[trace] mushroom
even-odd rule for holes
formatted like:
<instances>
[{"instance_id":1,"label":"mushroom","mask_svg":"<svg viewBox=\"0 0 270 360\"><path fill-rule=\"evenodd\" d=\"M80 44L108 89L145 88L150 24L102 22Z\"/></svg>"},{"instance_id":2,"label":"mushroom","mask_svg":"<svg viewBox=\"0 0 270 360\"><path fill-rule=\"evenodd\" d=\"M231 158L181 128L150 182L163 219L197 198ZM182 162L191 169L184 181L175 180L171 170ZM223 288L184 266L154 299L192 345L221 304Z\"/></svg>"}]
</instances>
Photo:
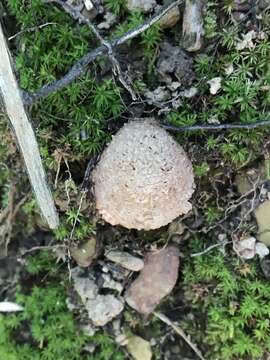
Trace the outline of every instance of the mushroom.
<instances>
[{"instance_id":1,"label":"mushroom","mask_svg":"<svg viewBox=\"0 0 270 360\"><path fill-rule=\"evenodd\" d=\"M194 179L192 165L182 147L163 129L152 119L137 119L128 123L121 128L104 151L98 164L93 173L94 194L96 201L96 207L104 220L113 225L121 225L130 229L156 229L166 225L180 215L188 212L192 207L189 200L194 190Z\"/></svg>"}]
</instances>

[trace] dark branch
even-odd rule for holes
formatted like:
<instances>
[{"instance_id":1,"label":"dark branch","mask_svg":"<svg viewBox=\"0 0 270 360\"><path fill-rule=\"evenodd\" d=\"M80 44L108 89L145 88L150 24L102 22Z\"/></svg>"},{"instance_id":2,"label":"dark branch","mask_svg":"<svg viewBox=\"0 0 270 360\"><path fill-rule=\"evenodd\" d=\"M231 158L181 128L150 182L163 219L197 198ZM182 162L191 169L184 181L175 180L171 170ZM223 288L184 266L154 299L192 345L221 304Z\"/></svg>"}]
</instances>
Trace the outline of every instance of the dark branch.
<instances>
[{"instance_id":1,"label":"dark branch","mask_svg":"<svg viewBox=\"0 0 270 360\"><path fill-rule=\"evenodd\" d=\"M87 24L88 26L95 35L102 45L104 45L107 49L107 55L112 65L113 72L118 78L121 83L124 87L131 95L133 102L137 99L136 95L130 84L131 82L128 76L125 76L122 71L119 63L114 53L111 43L103 38L96 26L86 17L82 14L78 8L69 5L69 3L62 0L50 0L50 2L53 2L59 5L72 17L76 20L77 19L83 23Z\"/></svg>"},{"instance_id":2,"label":"dark branch","mask_svg":"<svg viewBox=\"0 0 270 360\"><path fill-rule=\"evenodd\" d=\"M54 92L66 86L84 73L86 67L98 57L107 53L107 48L104 44L96 49L88 53L74 64L70 70L62 78L44 86L35 93L33 94L24 94L23 97L25 105L29 106L40 99L45 97ZM112 40L111 45L112 49L119 46L136 37L147 30L156 23L173 8L183 3L183 0L177 0L168 6L163 8L158 14L152 17L144 23L133 30L128 31L128 32L118 39Z\"/></svg>"},{"instance_id":3,"label":"dark branch","mask_svg":"<svg viewBox=\"0 0 270 360\"><path fill-rule=\"evenodd\" d=\"M263 127L270 126L270 120L262 120L264 121L259 121L254 123L246 124L227 124L229 123L212 125L211 124L205 125L195 125L178 127L174 126L168 124L162 125L163 128L170 131L176 132L193 131L197 131L201 130L206 131L223 130L236 129L254 129L259 127Z\"/></svg>"}]
</instances>

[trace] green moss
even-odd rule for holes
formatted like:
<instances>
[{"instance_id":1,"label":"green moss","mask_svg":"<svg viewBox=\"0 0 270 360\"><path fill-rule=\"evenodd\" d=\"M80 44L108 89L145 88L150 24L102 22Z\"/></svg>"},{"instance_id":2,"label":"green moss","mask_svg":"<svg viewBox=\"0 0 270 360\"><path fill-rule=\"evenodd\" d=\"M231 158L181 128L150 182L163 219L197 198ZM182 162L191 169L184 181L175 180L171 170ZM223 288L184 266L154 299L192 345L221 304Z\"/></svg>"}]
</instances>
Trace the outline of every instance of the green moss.
<instances>
[{"instance_id":1,"label":"green moss","mask_svg":"<svg viewBox=\"0 0 270 360\"><path fill-rule=\"evenodd\" d=\"M199 322L204 323L204 329L200 329L200 336L201 347L208 349L207 359L238 360L253 360L260 359L270 351L270 324L269 320L270 306L270 284L262 276L256 260L246 264L234 256L224 255L216 250L207 254L190 259L184 267L184 284L186 295L192 302L191 308ZM198 239L191 242L191 252L200 250L202 239ZM187 327L193 332L195 337L198 336L198 330L194 329L194 324L188 323Z\"/></svg>"},{"instance_id":2,"label":"green moss","mask_svg":"<svg viewBox=\"0 0 270 360\"><path fill-rule=\"evenodd\" d=\"M124 13L126 9L126 0L105 0L105 5L107 9L116 15L120 15Z\"/></svg>"},{"instance_id":3,"label":"green moss","mask_svg":"<svg viewBox=\"0 0 270 360\"><path fill-rule=\"evenodd\" d=\"M95 68L100 66L97 64L90 67L94 70L88 72L70 85L40 101L31 108L31 115L34 123L38 125L38 138L45 164L55 170L57 164L54 163L52 155L55 149L60 149L71 155L72 158L82 158L99 152L104 144L109 139L105 131L106 127L104 120L120 113L123 108L120 89L111 78L100 81L95 78ZM52 24L32 32L27 31L18 37L18 50L16 58L16 66L18 71L21 87L32 93L42 86L56 79L60 78L70 69L73 64L89 51L99 45L87 26L76 23L63 11L53 4L45 4L38 0L29 3L18 0L7 0L10 11L15 17L22 30L48 22Z\"/></svg>"},{"instance_id":4,"label":"green moss","mask_svg":"<svg viewBox=\"0 0 270 360\"><path fill-rule=\"evenodd\" d=\"M49 252L41 252L41 253L28 259L27 271L31 274L42 276L44 274L41 284L32 288L25 295L24 290L25 283L21 283L21 288L17 289L16 302L22 305L24 309L22 312L16 315L0 315L0 359L11 360L64 360L68 359L73 360L124 360L122 352L115 345L113 341L107 333L101 331L90 337L83 334L79 329L75 321L71 312L66 308L66 289L64 273ZM91 355L84 350L85 345L94 345L96 350Z\"/></svg>"}]
</instances>

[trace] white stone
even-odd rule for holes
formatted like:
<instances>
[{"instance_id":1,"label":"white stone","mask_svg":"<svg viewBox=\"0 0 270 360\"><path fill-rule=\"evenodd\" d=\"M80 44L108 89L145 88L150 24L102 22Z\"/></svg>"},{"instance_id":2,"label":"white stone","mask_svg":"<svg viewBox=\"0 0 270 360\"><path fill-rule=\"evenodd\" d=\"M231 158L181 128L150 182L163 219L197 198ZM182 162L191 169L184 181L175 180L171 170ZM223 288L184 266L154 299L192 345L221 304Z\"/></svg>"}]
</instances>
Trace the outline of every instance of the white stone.
<instances>
[{"instance_id":1,"label":"white stone","mask_svg":"<svg viewBox=\"0 0 270 360\"><path fill-rule=\"evenodd\" d=\"M218 94L216 93L220 90L221 86L221 79L222 81L221 77L216 77L206 82L210 85L210 93L213 95Z\"/></svg>"},{"instance_id":2,"label":"white stone","mask_svg":"<svg viewBox=\"0 0 270 360\"><path fill-rule=\"evenodd\" d=\"M86 303L86 308L89 317L92 321L95 326L104 326L123 311L124 307L123 302L119 300L112 295L99 295L94 299L88 300Z\"/></svg>"}]
</instances>

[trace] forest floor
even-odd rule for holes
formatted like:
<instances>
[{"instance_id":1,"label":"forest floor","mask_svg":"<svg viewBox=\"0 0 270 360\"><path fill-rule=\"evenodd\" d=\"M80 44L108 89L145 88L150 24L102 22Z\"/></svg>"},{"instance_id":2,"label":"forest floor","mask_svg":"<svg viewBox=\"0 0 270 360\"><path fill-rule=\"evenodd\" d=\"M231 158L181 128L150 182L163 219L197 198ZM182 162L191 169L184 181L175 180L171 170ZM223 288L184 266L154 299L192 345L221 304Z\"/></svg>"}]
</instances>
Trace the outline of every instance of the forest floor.
<instances>
[{"instance_id":1,"label":"forest floor","mask_svg":"<svg viewBox=\"0 0 270 360\"><path fill-rule=\"evenodd\" d=\"M267 248L270 244L270 129L266 126L247 128L253 124L270 119L270 2L266 0L234 0L195 2L189 0L186 5L198 5L198 28L203 28L203 35L183 33L184 4L174 8L166 19L153 25L136 37L116 48L114 53L122 72L117 72L106 55L97 58L85 68L83 73L67 86L35 101L28 108L50 184L60 217L60 227L53 231L48 229L37 207L15 139L6 116L1 113L0 124L0 360L95 360L146 359L270 360L270 259ZM177 127L201 125L206 129L169 131L185 150L193 164L196 188L191 201L193 210L156 231L137 231L107 224L96 213L91 191L85 192L86 170L98 161L98 156L115 133L132 118L154 118L161 124ZM0 17L16 67L16 73L21 89L31 94L67 73L75 62L100 45L100 41L87 25L73 18L57 3L38 0L1 0ZM180 250L179 276L175 287L149 316L142 316L125 303L125 291L139 274L109 259L108 253L114 249L132 255L139 261L148 253L172 246ZM112 40L137 27L170 3L164 0L127 1L123 0L97 0L81 2L70 0L69 4L95 25L103 39ZM102 303L101 313L90 316L86 309L87 290L95 294L96 308ZM104 309L108 310L108 321L104 319ZM242 128L229 128L234 124L241 124ZM218 129L223 124L227 124L229 129ZM9 311L11 306L18 306L17 311Z\"/></svg>"}]
</instances>

